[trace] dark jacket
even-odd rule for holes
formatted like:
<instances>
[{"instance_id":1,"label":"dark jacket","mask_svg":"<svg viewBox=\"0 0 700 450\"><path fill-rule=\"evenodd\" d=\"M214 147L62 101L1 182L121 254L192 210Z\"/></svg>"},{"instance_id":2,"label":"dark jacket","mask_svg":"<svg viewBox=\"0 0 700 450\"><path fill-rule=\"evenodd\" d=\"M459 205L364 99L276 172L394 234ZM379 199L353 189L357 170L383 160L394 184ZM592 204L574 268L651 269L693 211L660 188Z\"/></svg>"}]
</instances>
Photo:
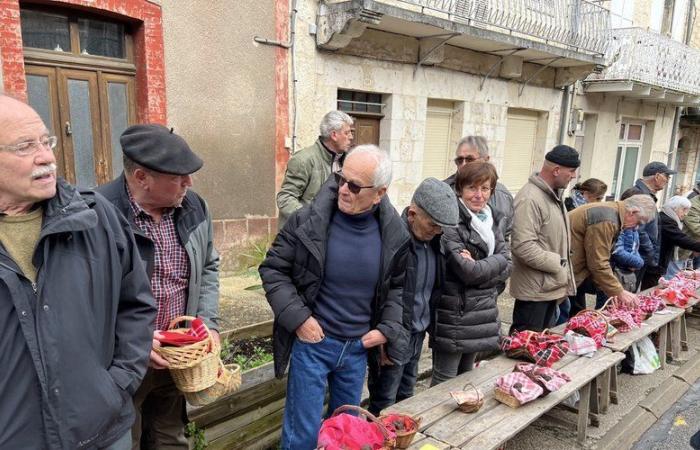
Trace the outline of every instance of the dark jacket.
<instances>
[{"instance_id":1,"label":"dark jacket","mask_svg":"<svg viewBox=\"0 0 700 450\"><path fill-rule=\"evenodd\" d=\"M413 319L417 261L414 246L410 245L408 254L406 260L406 273L404 283L403 297L404 309L404 323L411 324ZM428 243L437 257L435 281L433 287L428 306L432 310L441 297L445 281L446 265L446 261L441 243L441 237L439 234ZM405 226L411 236L410 227L408 223L407 206L404 210L401 216Z\"/></svg>"},{"instance_id":2,"label":"dark jacket","mask_svg":"<svg viewBox=\"0 0 700 450\"><path fill-rule=\"evenodd\" d=\"M178 237L186 252L190 263L190 275L185 315L201 317L210 329L219 330L218 320L219 286L219 257L213 245L213 231L212 220L205 201L193 191L188 190L180 208L176 208L174 218ZM152 274L155 255L155 248L153 243L140 229L135 223L126 187L124 175L123 174L115 180L98 188L97 191L106 197L127 219L131 230L134 234L139 251L149 274Z\"/></svg>"},{"instance_id":3,"label":"dark jacket","mask_svg":"<svg viewBox=\"0 0 700 450\"><path fill-rule=\"evenodd\" d=\"M659 268L661 273L665 273L669 263L674 260L674 251L675 247L696 252L700 252L700 241L694 239L685 234L674 219L662 211L659 215L659 219L661 226L661 238Z\"/></svg>"},{"instance_id":4,"label":"dark jacket","mask_svg":"<svg viewBox=\"0 0 700 450\"><path fill-rule=\"evenodd\" d=\"M0 449L54 449L103 448L128 432L135 420L132 399L146 371L152 344L153 324L156 313L147 276L123 217L101 195L90 192L80 193L59 178L56 197L43 202L43 222L33 261L37 269L36 284L30 282L0 245L0 299L0 367Z\"/></svg>"},{"instance_id":5,"label":"dark jacket","mask_svg":"<svg viewBox=\"0 0 700 450\"><path fill-rule=\"evenodd\" d=\"M471 215L460 201L460 221L457 228L444 229L442 240L447 260L446 280L443 294L435 306L430 331L430 344L433 350L456 353L470 353L497 349L500 331L500 325L497 306L498 286L510 276L512 265L510 251L500 231L500 222L505 219L493 210L494 218L495 247L493 255L487 256L488 250L487 245L476 231L471 228ZM459 252L464 249L468 250L475 261L464 260Z\"/></svg>"},{"instance_id":6,"label":"dark jacket","mask_svg":"<svg viewBox=\"0 0 700 450\"><path fill-rule=\"evenodd\" d=\"M510 236L512 231L514 212L513 204L514 200L513 196L503 183L498 182L488 203L492 210L502 218L500 225L499 224L501 232L507 242L510 242ZM451 186L454 190L456 178L456 174L452 174L451 176L444 180L444 182Z\"/></svg>"},{"instance_id":7,"label":"dark jacket","mask_svg":"<svg viewBox=\"0 0 700 450\"><path fill-rule=\"evenodd\" d=\"M644 224L639 226L638 230L640 235L640 254L644 260L646 268L659 266L660 250L660 240L658 220L658 216ZM641 179L638 179L633 187L629 188L622 194L621 198L624 199L632 195L636 195L640 194L649 195L656 204L657 198L655 195ZM648 245L649 241L651 245Z\"/></svg>"},{"instance_id":8,"label":"dark jacket","mask_svg":"<svg viewBox=\"0 0 700 450\"><path fill-rule=\"evenodd\" d=\"M275 316L273 328L273 349L276 376L281 378L286 370L297 328L312 314L323 277L329 224L337 208L338 187L332 176L323 186L312 203L293 213L275 239L259 270L266 296ZM404 323L403 292L406 259L410 238L398 214L385 195L377 208L382 242L382 255L380 281L377 287L370 327L379 330L388 340L386 347L389 358L397 364L403 364L409 356L407 351L410 323Z\"/></svg>"},{"instance_id":9,"label":"dark jacket","mask_svg":"<svg viewBox=\"0 0 700 450\"><path fill-rule=\"evenodd\" d=\"M612 266L623 269L632 269L637 270L643 268L644 262L639 253L640 240L638 231L632 227L621 231L613 249L610 259Z\"/></svg>"}]
</instances>

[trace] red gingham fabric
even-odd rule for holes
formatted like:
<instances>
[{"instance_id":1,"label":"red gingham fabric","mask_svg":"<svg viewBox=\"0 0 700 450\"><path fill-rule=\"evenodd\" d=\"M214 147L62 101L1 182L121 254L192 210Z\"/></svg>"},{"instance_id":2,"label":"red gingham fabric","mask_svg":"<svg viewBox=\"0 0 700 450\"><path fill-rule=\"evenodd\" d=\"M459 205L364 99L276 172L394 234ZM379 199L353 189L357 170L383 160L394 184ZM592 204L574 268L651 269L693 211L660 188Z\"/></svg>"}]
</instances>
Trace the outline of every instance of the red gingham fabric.
<instances>
[{"instance_id":1,"label":"red gingham fabric","mask_svg":"<svg viewBox=\"0 0 700 450\"><path fill-rule=\"evenodd\" d=\"M498 378L495 383L498 388L514 397L522 404L524 404L534 400L544 394L544 391L542 387L533 381L526 375L520 372L512 372Z\"/></svg>"},{"instance_id":2,"label":"red gingham fabric","mask_svg":"<svg viewBox=\"0 0 700 450\"><path fill-rule=\"evenodd\" d=\"M566 331L573 331L589 337L594 340L597 348L602 347L605 342L607 334L607 322L600 314L592 311L583 311L570 319L566 326Z\"/></svg>"},{"instance_id":3,"label":"red gingham fabric","mask_svg":"<svg viewBox=\"0 0 700 450\"><path fill-rule=\"evenodd\" d=\"M165 330L173 319L184 314L185 310L190 273L190 265L188 256L184 248L180 243L174 223L174 209L171 209L161 216L160 222L156 223L135 201L129 191L129 197L134 217L134 221L144 234L153 241L155 248L154 268L151 278L151 286L158 310L155 325L155 330Z\"/></svg>"},{"instance_id":4,"label":"red gingham fabric","mask_svg":"<svg viewBox=\"0 0 700 450\"><path fill-rule=\"evenodd\" d=\"M628 332L632 329L638 328L644 319L645 314L640 308L629 308L618 303L614 297L604 308L602 311L604 315L608 318L609 322L615 326L621 334Z\"/></svg>"},{"instance_id":5,"label":"red gingham fabric","mask_svg":"<svg viewBox=\"0 0 700 450\"><path fill-rule=\"evenodd\" d=\"M642 294L638 295L638 296L640 309L648 315L651 315L657 311L663 310L666 306L664 300L655 296Z\"/></svg>"},{"instance_id":6,"label":"red gingham fabric","mask_svg":"<svg viewBox=\"0 0 700 450\"><path fill-rule=\"evenodd\" d=\"M567 374L547 367L543 367L532 364L519 363L515 366L514 371L523 373L538 384L544 388L545 394L551 392L557 391L568 382L572 380Z\"/></svg>"},{"instance_id":7,"label":"red gingham fabric","mask_svg":"<svg viewBox=\"0 0 700 450\"><path fill-rule=\"evenodd\" d=\"M510 336L502 338L501 348L509 357L520 356L523 350L527 353L528 358L537 364L543 366L550 367L565 356L569 349L568 344L562 336L545 333L539 333L527 330L515 332Z\"/></svg>"}]
</instances>

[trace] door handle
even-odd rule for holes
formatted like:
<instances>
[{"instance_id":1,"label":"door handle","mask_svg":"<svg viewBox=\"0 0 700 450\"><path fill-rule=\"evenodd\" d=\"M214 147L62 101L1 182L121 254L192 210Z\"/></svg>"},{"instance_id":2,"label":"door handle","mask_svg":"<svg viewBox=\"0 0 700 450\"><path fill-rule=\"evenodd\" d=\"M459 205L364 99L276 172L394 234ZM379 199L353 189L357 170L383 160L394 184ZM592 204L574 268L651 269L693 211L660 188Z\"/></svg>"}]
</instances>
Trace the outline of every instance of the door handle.
<instances>
[{"instance_id":1,"label":"door handle","mask_svg":"<svg viewBox=\"0 0 700 450\"><path fill-rule=\"evenodd\" d=\"M68 120L65 124L65 134L66 136L70 136L73 134L72 129L71 123Z\"/></svg>"}]
</instances>

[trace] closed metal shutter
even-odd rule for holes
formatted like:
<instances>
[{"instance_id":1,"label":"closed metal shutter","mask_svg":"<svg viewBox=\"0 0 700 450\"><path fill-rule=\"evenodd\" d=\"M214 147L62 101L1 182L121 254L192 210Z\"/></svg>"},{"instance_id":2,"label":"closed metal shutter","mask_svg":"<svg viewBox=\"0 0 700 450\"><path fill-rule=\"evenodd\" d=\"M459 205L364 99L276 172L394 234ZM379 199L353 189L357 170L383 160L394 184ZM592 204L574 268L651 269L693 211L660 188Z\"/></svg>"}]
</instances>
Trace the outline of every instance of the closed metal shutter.
<instances>
[{"instance_id":1,"label":"closed metal shutter","mask_svg":"<svg viewBox=\"0 0 700 450\"><path fill-rule=\"evenodd\" d=\"M452 162L454 150L451 143L451 135L452 118L454 110L452 101L428 100L428 105L426 117L426 126L425 141L423 159L423 178L434 177L442 180L451 174L455 169Z\"/></svg>"},{"instance_id":2,"label":"closed metal shutter","mask_svg":"<svg viewBox=\"0 0 700 450\"><path fill-rule=\"evenodd\" d=\"M533 157L535 149L539 113L525 110L509 110L507 121L504 161L500 176L500 180L513 194L517 193L527 181L533 170Z\"/></svg>"}]
</instances>

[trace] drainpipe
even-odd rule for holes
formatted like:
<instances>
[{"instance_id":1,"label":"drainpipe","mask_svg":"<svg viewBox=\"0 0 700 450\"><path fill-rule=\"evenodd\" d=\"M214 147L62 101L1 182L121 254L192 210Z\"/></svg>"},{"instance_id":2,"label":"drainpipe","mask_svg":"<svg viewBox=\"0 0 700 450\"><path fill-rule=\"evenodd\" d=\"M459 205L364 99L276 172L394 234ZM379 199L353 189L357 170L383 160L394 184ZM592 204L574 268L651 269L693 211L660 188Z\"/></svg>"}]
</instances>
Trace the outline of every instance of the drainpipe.
<instances>
[{"instance_id":1,"label":"drainpipe","mask_svg":"<svg viewBox=\"0 0 700 450\"><path fill-rule=\"evenodd\" d=\"M573 85L569 85L564 88L562 93L562 97L559 128L558 139L558 144L563 144L568 130L570 113L571 113Z\"/></svg>"}]
</instances>

